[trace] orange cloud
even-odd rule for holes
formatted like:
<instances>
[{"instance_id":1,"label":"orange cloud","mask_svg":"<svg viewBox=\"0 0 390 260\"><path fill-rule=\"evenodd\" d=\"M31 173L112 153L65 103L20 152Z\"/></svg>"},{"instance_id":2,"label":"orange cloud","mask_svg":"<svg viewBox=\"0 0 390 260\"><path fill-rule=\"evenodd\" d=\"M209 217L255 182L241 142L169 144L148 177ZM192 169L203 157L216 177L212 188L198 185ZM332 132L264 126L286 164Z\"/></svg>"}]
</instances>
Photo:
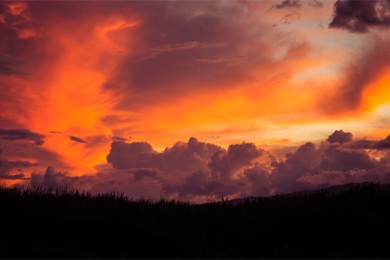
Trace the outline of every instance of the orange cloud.
<instances>
[{"instance_id":1,"label":"orange cloud","mask_svg":"<svg viewBox=\"0 0 390 260\"><path fill-rule=\"evenodd\" d=\"M11 14L15 16L19 16L23 15L27 8L27 3L25 2L11 2L6 4Z\"/></svg>"},{"instance_id":2,"label":"orange cloud","mask_svg":"<svg viewBox=\"0 0 390 260\"><path fill-rule=\"evenodd\" d=\"M75 2L69 3L11 2L0 16L0 33L4 40L0 44L0 103L4 111L0 116L0 122L10 128L25 128L47 135L44 148L59 155L70 172L77 175L95 172L95 166L106 162L106 156L113 136L148 142L161 149L178 140L196 136L207 141L218 135L217 144L226 146L232 142L250 141L272 143L288 139L290 143L310 136L314 138L338 124L347 124L356 128L367 127L368 119L356 116L389 102L386 88L389 78L363 61L373 61L380 65L386 64L385 55L373 55L374 48L368 51L367 57L356 51L346 52L349 36L341 36L321 27L333 9L327 2L322 9L305 4L296 9L299 19L273 26L286 14L284 8L265 12L271 5L266 2L243 3L239 2L192 2L185 5L178 2L122 2L114 4L107 2ZM76 136L87 142L72 142L68 136ZM346 119L350 111L357 113L350 121ZM344 71L346 64L357 62ZM47 134L51 131L62 132L57 134ZM350 53L360 57L356 59ZM345 77L344 84L339 84Z\"/></svg>"},{"instance_id":3,"label":"orange cloud","mask_svg":"<svg viewBox=\"0 0 390 260\"><path fill-rule=\"evenodd\" d=\"M376 79L369 83L367 87L364 90L363 94L364 106L365 110L371 111L383 105L390 103L390 93L389 89L390 81L390 68L385 69Z\"/></svg>"},{"instance_id":4,"label":"orange cloud","mask_svg":"<svg viewBox=\"0 0 390 260\"><path fill-rule=\"evenodd\" d=\"M111 130L104 126L100 119L109 113L115 104L115 97L108 91L103 91L102 87L121 59L121 51L131 51L117 44L112 40L111 35L127 28L126 34L129 38L129 30L139 22L113 19L108 16L107 20L103 20L101 24L94 25L94 29L89 31L84 27L78 29L75 22L72 34L67 34L53 39L61 48L59 57L50 64L50 79L45 87L45 105L36 113L41 116L33 118L31 124L36 129L43 131L50 129L59 130L64 133L75 134L80 132L85 136L97 134L112 135ZM59 136L48 140L47 148L55 150L60 150L66 161L80 173L91 170L96 164L105 162L105 153L96 150L91 153L80 144L72 143L60 136ZM88 37L80 39L76 36L87 33ZM53 28L57 33L58 28Z\"/></svg>"}]
</instances>

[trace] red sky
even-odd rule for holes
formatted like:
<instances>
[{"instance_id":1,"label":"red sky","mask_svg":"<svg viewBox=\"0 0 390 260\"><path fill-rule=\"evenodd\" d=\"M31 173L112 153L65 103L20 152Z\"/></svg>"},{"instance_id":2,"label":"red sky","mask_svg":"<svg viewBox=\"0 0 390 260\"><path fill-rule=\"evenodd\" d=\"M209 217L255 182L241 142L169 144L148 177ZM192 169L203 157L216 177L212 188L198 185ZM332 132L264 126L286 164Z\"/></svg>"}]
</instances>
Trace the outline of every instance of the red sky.
<instances>
[{"instance_id":1,"label":"red sky","mask_svg":"<svg viewBox=\"0 0 390 260\"><path fill-rule=\"evenodd\" d=\"M66 185L85 190L123 190L130 196L144 196L154 198L162 196L186 199L206 198L224 194L233 196L254 195L361 180L387 180L387 151L381 143L389 133L390 97L390 53L389 46L390 2L386 0L364 1L285 0L281 1L222 1L60 1L2 2L0 8L0 141L0 180L8 185ZM310 154L319 154L309 165L296 169L289 164L287 152L299 158L299 149L314 149ZM327 137L339 129L353 133L354 140L346 142L328 142ZM191 147L190 137L197 137L197 145ZM352 171L363 175L349 179ZM304 146L308 142L316 143L315 147ZM369 142L368 146L361 146L361 140ZM350 160L358 163L350 165Z\"/></svg>"}]
</instances>

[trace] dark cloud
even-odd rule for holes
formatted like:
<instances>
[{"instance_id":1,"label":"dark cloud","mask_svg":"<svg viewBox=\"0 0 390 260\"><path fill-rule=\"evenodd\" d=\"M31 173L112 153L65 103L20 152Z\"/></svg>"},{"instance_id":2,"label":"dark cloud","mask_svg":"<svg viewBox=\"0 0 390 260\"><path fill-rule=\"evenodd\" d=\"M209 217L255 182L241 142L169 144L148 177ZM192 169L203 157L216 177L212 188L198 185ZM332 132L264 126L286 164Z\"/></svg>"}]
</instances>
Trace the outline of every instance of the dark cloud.
<instances>
[{"instance_id":1,"label":"dark cloud","mask_svg":"<svg viewBox=\"0 0 390 260\"><path fill-rule=\"evenodd\" d=\"M33 164L27 161L8 161L8 160L4 158L2 149L0 146L0 179L17 180L27 180L28 178L22 173L18 173L16 174L11 172L16 168L24 168L32 166L34 166L37 164Z\"/></svg>"},{"instance_id":2,"label":"dark cloud","mask_svg":"<svg viewBox=\"0 0 390 260\"><path fill-rule=\"evenodd\" d=\"M38 33L34 28L33 23L31 17L28 12L28 2L7 1L3 1L0 5L0 23L2 27L14 36L21 40L27 40L36 37Z\"/></svg>"},{"instance_id":3,"label":"dark cloud","mask_svg":"<svg viewBox=\"0 0 390 260\"><path fill-rule=\"evenodd\" d=\"M34 187L38 187L51 190L52 189L77 189L77 190L90 192L93 194L112 192L118 192L122 193L128 197L137 199L141 198L145 198L159 200L162 196L161 189L161 185L158 180L157 176L159 172L155 170L147 169L140 169L129 171L114 170L107 173L98 173L95 175L71 176L66 172L57 171L52 167L48 167L44 173L32 173L30 181L30 185Z\"/></svg>"},{"instance_id":4,"label":"dark cloud","mask_svg":"<svg viewBox=\"0 0 390 260\"><path fill-rule=\"evenodd\" d=\"M41 164L36 163L32 163L28 161L18 160L16 161L9 161L9 163L10 163L12 167L17 168L23 168L32 167L40 165Z\"/></svg>"},{"instance_id":5,"label":"dark cloud","mask_svg":"<svg viewBox=\"0 0 390 260\"><path fill-rule=\"evenodd\" d=\"M86 141L78 137L74 136L69 136L70 140L81 143L88 143Z\"/></svg>"},{"instance_id":6,"label":"dark cloud","mask_svg":"<svg viewBox=\"0 0 390 260\"><path fill-rule=\"evenodd\" d=\"M83 138L82 139L85 143L86 144L85 147L86 149L90 148L91 149L97 149L95 148L102 145L106 145L104 146L111 144L112 140L113 139L108 136L104 135L94 135L90 136L86 136Z\"/></svg>"},{"instance_id":7,"label":"dark cloud","mask_svg":"<svg viewBox=\"0 0 390 260\"><path fill-rule=\"evenodd\" d=\"M5 158L4 153L3 147L0 144L0 179L21 180L27 180L28 178L22 173L15 174L11 173L13 169L14 170L21 170L29 167L36 166L39 164L28 162L30 161L20 161L22 160L14 161L10 161Z\"/></svg>"},{"instance_id":8,"label":"dark cloud","mask_svg":"<svg viewBox=\"0 0 390 260\"><path fill-rule=\"evenodd\" d=\"M197 196L218 199L219 199L223 196L226 196L234 194L242 190L245 186L245 182L238 180L224 179L223 181L220 177L212 176L209 172L197 171L186 177L184 182L177 185L169 183L163 186L164 192L168 194L173 193L177 193L180 199L189 199L193 198Z\"/></svg>"},{"instance_id":9,"label":"dark cloud","mask_svg":"<svg viewBox=\"0 0 390 260\"><path fill-rule=\"evenodd\" d=\"M280 192L290 192L317 186L318 188L322 185L329 184L333 185L362 180L367 181L377 179L378 171L382 172L384 164L380 164L377 160L371 158L367 151L359 145L355 144L365 140L340 142L340 140L346 141L344 134L339 136L331 134L336 140L330 144L323 143L316 149L313 143L308 143L300 147L296 152L286 155L286 160L274 163L274 168L270 176L274 189ZM332 176L338 176L338 179L332 182L328 179ZM341 130L337 133L346 133Z\"/></svg>"},{"instance_id":10,"label":"dark cloud","mask_svg":"<svg viewBox=\"0 0 390 260\"><path fill-rule=\"evenodd\" d=\"M22 66L25 65L25 61L24 63L20 58L13 57L8 55L1 54L0 52L0 74L10 75L14 75L14 74L18 75L22 75L26 74L22 72Z\"/></svg>"},{"instance_id":11,"label":"dark cloud","mask_svg":"<svg viewBox=\"0 0 390 260\"><path fill-rule=\"evenodd\" d=\"M390 135L388 136L383 140L378 141L374 146L375 149L390 149Z\"/></svg>"},{"instance_id":12,"label":"dark cloud","mask_svg":"<svg viewBox=\"0 0 390 260\"><path fill-rule=\"evenodd\" d=\"M305 144L298 148L296 152L286 154L286 159L282 161L278 162L273 162L273 168L271 178L271 180L277 191L282 193L300 189L305 188L296 180L300 177L305 175L310 174L320 165L322 157L323 150L322 148L316 149L313 143L310 142Z\"/></svg>"},{"instance_id":13,"label":"dark cloud","mask_svg":"<svg viewBox=\"0 0 390 260\"><path fill-rule=\"evenodd\" d=\"M266 35L272 37L279 32L275 30L269 30L269 24L255 17L254 13L244 4L237 2L228 2L222 5L215 1L188 2L184 3L163 1L150 3L128 2L129 6L124 8L137 10L143 19L141 24L133 30L132 43L134 49L129 56L125 58L113 75L104 85L106 89L120 93L122 98L117 105L118 108L132 108L151 103L169 102L178 99L191 93L199 93L205 90L212 91L230 88L253 81L252 71L261 68L265 77L274 78L275 72L268 69L280 66L283 60L276 60L273 54L276 50L273 44L269 44L263 39ZM301 43L292 39L289 41L280 41L281 48L286 48L287 53Z\"/></svg>"},{"instance_id":14,"label":"dark cloud","mask_svg":"<svg viewBox=\"0 0 390 260\"><path fill-rule=\"evenodd\" d=\"M53 174L53 170L49 170L42 174L35 174L32 179L32 183L49 187L58 182L60 186L83 187L90 190L99 191L113 189L123 190L128 194L133 194L128 190L131 186L139 191L139 187L145 185L151 185L157 190L147 192L161 196L177 196L177 198L192 200L197 197L218 197L240 193L250 180L259 179L262 173L257 176L253 172L245 171L245 177L240 177L233 173L243 172L246 167L261 167L253 162L265 154L263 150L256 148L255 144L245 143L232 145L226 150L212 144L201 142L195 138L191 138L186 142L179 142L161 152L156 152L148 143L140 142L125 143L116 141L112 143L110 152L107 158L114 168L105 173L100 173L96 175L77 179L62 173Z\"/></svg>"},{"instance_id":15,"label":"dark cloud","mask_svg":"<svg viewBox=\"0 0 390 260\"><path fill-rule=\"evenodd\" d=\"M274 7L279 9L286 8L300 8L301 6L300 0L283 0L281 3L273 5L276 6Z\"/></svg>"},{"instance_id":16,"label":"dark cloud","mask_svg":"<svg viewBox=\"0 0 390 260\"><path fill-rule=\"evenodd\" d=\"M158 106L159 102L172 105L171 101L180 100L190 94L197 94L207 90L219 92L229 88L233 88L256 82L255 76L270 80L294 70L283 64L291 57L275 58L275 53L290 53L303 41L294 37L285 39L285 33L270 29L265 19L259 19L258 14L248 6L239 2L229 1L223 4L219 1L194 1L183 3L179 1L159 1L155 2L129 1L122 1L114 3L103 1L97 3L87 2L49 2L44 4L38 1L29 2L25 11L36 28L42 28L34 39L19 39L14 31L0 31L4 38L0 45L0 50L9 56L18 58L34 65L31 72L42 77L32 84L17 87L24 91L15 90L6 97L0 95L0 101L14 99L10 111L17 109L30 110L22 103L29 97L21 97L22 93L36 93L36 86L47 86L40 82L51 78L53 63L63 60L64 49L63 36L71 42L82 42L95 36L101 24L124 19L124 23L135 20L140 21L138 27L110 31L109 39L127 49L114 57L121 64L116 64L104 84L104 89L111 93L121 93L111 102L118 102L116 108L126 108L139 106L148 107L150 103ZM96 54L97 64L93 64L93 68L98 67L106 61L105 52L100 56ZM0 86L0 94L7 93L15 87L9 82L10 86ZM7 20L16 18L5 9ZM14 112L28 118L28 111ZM269 91L265 83L262 91ZM111 123L110 118L105 118L107 123ZM272 68L282 68L275 72ZM63 22L57 24L58 18ZM37 73L38 68L44 71ZM284 37L277 37L279 33Z\"/></svg>"},{"instance_id":17,"label":"dark cloud","mask_svg":"<svg viewBox=\"0 0 390 260\"><path fill-rule=\"evenodd\" d=\"M373 149L376 143L376 141L370 140L356 140L358 141L350 142L347 147L349 147L353 149Z\"/></svg>"},{"instance_id":18,"label":"dark cloud","mask_svg":"<svg viewBox=\"0 0 390 260\"><path fill-rule=\"evenodd\" d=\"M230 145L227 151L221 151L217 152L212 156L209 164L208 165L213 174L216 174L222 177L228 177L232 175L236 171L243 167L247 166L251 166L252 161L262 155L263 151L259 149L252 143L244 143L238 144Z\"/></svg>"},{"instance_id":19,"label":"dark cloud","mask_svg":"<svg viewBox=\"0 0 390 260\"><path fill-rule=\"evenodd\" d=\"M345 132L341 130L337 130L329 136L327 140L329 143L333 143L337 142L341 144L347 142L351 141L353 137L351 132Z\"/></svg>"},{"instance_id":20,"label":"dark cloud","mask_svg":"<svg viewBox=\"0 0 390 260\"><path fill-rule=\"evenodd\" d=\"M66 172L58 172L52 167L48 167L43 175L34 173L31 175L31 179L30 182L33 187L39 187L47 189L72 189L73 187L73 180L76 178L67 176Z\"/></svg>"},{"instance_id":21,"label":"dark cloud","mask_svg":"<svg viewBox=\"0 0 390 260\"><path fill-rule=\"evenodd\" d=\"M230 196L240 194L246 194L248 188L256 192L259 190L255 187L261 186L250 182L255 179L262 180L261 176L264 172L260 173L258 172L254 173L255 170L249 171L253 167L259 167L254 161L258 159L266 153L263 150L259 149L252 143L243 143L239 144L230 145L227 151L223 150L217 151L211 156L209 154L209 162L206 169L193 172L189 175L180 183L167 183L163 185L163 190L168 194L177 193L180 199L190 199L195 196L199 196L203 198L221 198L221 196Z\"/></svg>"},{"instance_id":22,"label":"dark cloud","mask_svg":"<svg viewBox=\"0 0 390 260\"><path fill-rule=\"evenodd\" d=\"M162 169L166 171L173 171L177 169L181 171L192 171L203 170L207 169L207 164L212 156L217 153L223 150L222 148L216 145L208 143L200 142L195 138L191 137L187 143L180 142L176 143L173 147L165 149L164 152L157 156L162 162Z\"/></svg>"},{"instance_id":23,"label":"dark cloud","mask_svg":"<svg viewBox=\"0 0 390 260\"><path fill-rule=\"evenodd\" d=\"M40 162L40 165L51 165L62 169L71 167L63 162L62 158L59 154L52 151L42 146L35 145L34 143L28 142L24 142L4 141L3 144L4 149L8 158L17 158L21 160L28 161L34 158L34 161Z\"/></svg>"},{"instance_id":24,"label":"dark cloud","mask_svg":"<svg viewBox=\"0 0 390 260\"><path fill-rule=\"evenodd\" d=\"M141 163L143 159L152 157L150 156L155 153L155 152L150 144L143 142L137 142L127 143L118 141L114 141L111 145L111 150L107 157L107 161L112 164L114 168L123 169L138 168Z\"/></svg>"},{"instance_id":25,"label":"dark cloud","mask_svg":"<svg viewBox=\"0 0 390 260\"><path fill-rule=\"evenodd\" d=\"M271 181L269 169L264 165L256 163L253 167L245 168L242 175L242 182L246 183L246 187L240 191L240 197L255 196L266 196L272 194L273 190L273 186Z\"/></svg>"},{"instance_id":26,"label":"dark cloud","mask_svg":"<svg viewBox=\"0 0 390 260\"><path fill-rule=\"evenodd\" d=\"M373 82L390 67L390 44L389 39L373 36L370 40L363 45L361 53L352 59L351 63L348 66L345 71L345 78L342 84L338 87L333 96L325 98L324 101L319 104L322 108L332 113L343 113L352 111L357 109L361 106L363 98L363 93L368 85ZM327 101L329 100L334 100L331 102ZM357 1L360 2L367 2L365 1Z\"/></svg>"},{"instance_id":27,"label":"dark cloud","mask_svg":"<svg viewBox=\"0 0 390 260\"><path fill-rule=\"evenodd\" d=\"M328 141L317 146L310 142L304 144L294 151L286 154L285 158L277 160L266 151L258 148L252 143L231 144L226 150L212 144L201 142L195 138L191 138L186 142L179 142L161 152L156 152L149 143L135 142L131 143L113 142L110 153L107 158L114 168L103 169L95 175L88 175L76 177L70 176L65 172L59 172L50 167L43 174L33 173L30 182L33 186L39 186L47 188L75 188L95 193L113 191L120 191L132 198L149 198L158 199L162 197L196 201L203 201L219 199L223 196L234 197L269 195L277 193L285 193L302 190L322 188L332 185L370 181L383 182L390 182L390 154L380 151L380 158L370 156L372 151L388 148L390 137L380 141L366 140L351 140L351 133L338 130L328 137ZM13 178L10 174L5 177ZM9 167L10 163L4 166Z\"/></svg>"},{"instance_id":28,"label":"dark cloud","mask_svg":"<svg viewBox=\"0 0 390 260\"><path fill-rule=\"evenodd\" d=\"M0 138L4 139L5 140L29 140L33 141L38 145L43 145L45 136L43 135L32 132L26 129L0 129Z\"/></svg>"},{"instance_id":29,"label":"dark cloud","mask_svg":"<svg viewBox=\"0 0 390 260\"><path fill-rule=\"evenodd\" d=\"M390 0L372 0L368 1L348 0L337 0L334 4L334 12L333 19L329 25L330 28L339 28L348 30L355 33L366 33L372 28L387 29L390 25Z\"/></svg>"},{"instance_id":30,"label":"dark cloud","mask_svg":"<svg viewBox=\"0 0 390 260\"><path fill-rule=\"evenodd\" d=\"M120 169L141 168L154 168L159 169L164 172L185 171L190 171L203 170L207 169L207 164L211 156L217 152L222 150L222 148L212 144L200 142L195 138L190 138L187 143L181 142L176 143L170 148L166 148L163 152L159 153L153 150L152 146L148 143L140 142L125 143L116 141L112 143L110 152L107 157L107 161L112 164L114 168Z\"/></svg>"},{"instance_id":31,"label":"dark cloud","mask_svg":"<svg viewBox=\"0 0 390 260\"><path fill-rule=\"evenodd\" d=\"M134 171L133 170L134 180L134 181L138 181L143 179L146 178L153 178L158 176L158 175L162 173L159 170L155 169L138 169Z\"/></svg>"},{"instance_id":32,"label":"dark cloud","mask_svg":"<svg viewBox=\"0 0 390 260\"><path fill-rule=\"evenodd\" d=\"M9 172L12 168L12 166L9 162L9 161L5 159L3 155L3 151L1 147L0 148L0 172L1 174L5 174Z\"/></svg>"},{"instance_id":33,"label":"dark cloud","mask_svg":"<svg viewBox=\"0 0 390 260\"><path fill-rule=\"evenodd\" d=\"M385 139L377 141L373 140L369 140L363 139L365 140L359 140L352 142L346 146L347 148L356 149L366 149L377 150L390 149L390 135L385 138Z\"/></svg>"},{"instance_id":34,"label":"dark cloud","mask_svg":"<svg viewBox=\"0 0 390 260\"><path fill-rule=\"evenodd\" d=\"M26 177L23 173L15 174L0 173L0 179L17 180L27 180L30 179ZM1 169L1 164L0 167Z\"/></svg>"},{"instance_id":35,"label":"dark cloud","mask_svg":"<svg viewBox=\"0 0 390 260\"><path fill-rule=\"evenodd\" d=\"M390 67L390 43L388 38L377 35L372 35L369 42L368 40L362 48L362 52L355 57L345 71L345 79L343 84L339 88L336 93L336 97L331 98L336 101L331 104L325 104L321 103L322 106L328 109L333 113L337 113L354 110L360 107L363 97L363 93L366 87L384 73L384 71ZM372 28L387 28L390 24L390 0L384 0L362 1L342 0L338 0L334 5L334 17L329 27L346 29L352 32L362 33L367 32Z\"/></svg>"},{"instance_id":36,"label":"dark cloud","mask_svg":"<svg viewBox=\"0 0 390 260\"><path fill-rule=\"evenodd\" d=\"M123 142L127 141L127 139L122 137L117 136L113 136L112 139L114 141L119 141Z\"/></svg>"},{"instance_id":37,"label":"dark cloud","mask_svg":"<svg viewBox=\"0 0 390 260\"><path fill-rule=\"evenodd\" d=\"M341 148L333 147L329 147L324 153L320 164L320 168L324 170L342 171L346 171L354 169L371 169L375 166L375 162L371 159L367 153L363 151L349 150L344 150Z\"/></svg>"},{"instance_id":38,"label":"dark cloud","mask_svg":"<svg viewBox=\"0 0 390 260\"><path fill-rule=\"evenodd\" d=\"M269 30L269 25L259 19L256 13L250 10L250 6L239 2L200 1L181 2L177 1L157 1L153 2L143 1L100 2L96 3L88 2L52 2L44 4L37 1L28 3L28 12L38 28L47 28L48 24L59 19L64 22L55 24L56 34L67 33L71 27L79 31L81 22L83 26L83 33L77 32L78 41L91 37L91 33L96 32L96 26L112 17L129 21L136 20L141 21L136 27L113 32L110 38L127 50L120 54L121 62L111 74L104 87L115 93L121 93L117 106L123 108L146 105L152 102L164 102L192 93L206 89L216 90L251 81L253 68L277 65L273 56L274 44L267 44L264 40L265 35L273 36L274 31ZM51 60L59 54L53 53L40 53L40 47L23 40L24 45L30 44L34 53L34 57L48 56L46 60ZM38 35L39 42L51 45L46 40L50 31L45 29ZM289 42L282 40L280 44L288 49L293 48L298 42ZM6 47L21 39L7 39ZM218 62L208 62L214 56ZM16 50L27 49L30 45L23 48L13 48Z\"/></svg>"}]
</instances>

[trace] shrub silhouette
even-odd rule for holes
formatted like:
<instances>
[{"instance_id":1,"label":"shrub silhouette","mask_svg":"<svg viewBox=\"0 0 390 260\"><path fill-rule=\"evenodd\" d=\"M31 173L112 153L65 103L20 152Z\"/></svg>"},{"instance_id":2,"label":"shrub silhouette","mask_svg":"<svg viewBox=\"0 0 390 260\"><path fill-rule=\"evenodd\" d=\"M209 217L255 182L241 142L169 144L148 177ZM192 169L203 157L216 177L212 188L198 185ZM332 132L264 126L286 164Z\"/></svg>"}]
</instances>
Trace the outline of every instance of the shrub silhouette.
<instances>
[{"instance_id":1,"label":"shrub silhouette","mask_svg":"<svg viewBox=\"0 0 390 260\"><path fill-rule=\"evenodd\" d=\"M115 193L93 195L70 190L14 189L0 187L1 226L0 239L0 258L7 258L390 258L390 249L385 238L390 233L390 191L381 185L369 183L352 186L350 190L334 193L325 190L307 194L301 193L269 197L249 198L237 204L230 203L225 198L220 202L194 205L189 203L170 201L129 200L121 194Z\"/></svg>"}]
</instances>

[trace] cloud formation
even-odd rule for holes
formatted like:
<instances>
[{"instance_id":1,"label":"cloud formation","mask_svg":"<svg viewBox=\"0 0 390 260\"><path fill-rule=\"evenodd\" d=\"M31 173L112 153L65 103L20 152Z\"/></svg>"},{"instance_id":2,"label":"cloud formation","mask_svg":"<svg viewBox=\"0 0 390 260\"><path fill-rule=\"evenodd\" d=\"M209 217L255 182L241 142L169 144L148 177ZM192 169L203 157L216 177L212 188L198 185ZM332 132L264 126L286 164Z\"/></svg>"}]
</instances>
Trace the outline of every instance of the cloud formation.
<instances>
[{"instance_id":1,"label":"cloud formation","mask_svg":"<svg viewBox=\"0 0 390 260\"><path fill-rule=\"evenodd\" d=\"M70 189L74 188L73 183L75 179L74 177L70 177L64 172L58 172L52 167L48 167L43 175L39 174L32 174L30 182L33 187L39 187L44 188L49 190L54 189Z\"/></svg>"},{"instance_id":2,"label":"cloud formation","mask_svg":"<svg viewBox=\"0 0 390 260\"><path fill-rule=\"evenodd\" d=\"M301 5L300 0L283 0L281 3L277 4L275 4L275 7L279 9L286 8L297 8L301 7Z\"/></svg>"},{"instance_id":3,"label":"cloud formation","mask_svg":"<svg viewBox=\"0 0 390 260\"><path fill-rule=\"evenodd\" d=\"M26 129L0 129L0 138L4 139L5 140L29 140L33 141L36 145L43 145L45 136L37 133L32 132Z\"/></svg>"},{"instance_id":4,"label":"cloud formation","mask_svg":"<svg viewBox=\"0 0 390 260\"><path fill-rule=\"evenodd\" d=\"M386 149L390 136L383 140L370 141L370 148L359 146L363 140L352 140L352 133L337 130L319 145L308 142L300 146L296 151L286 154L285 158L276 159L271 153L257 147L251 143L232 144L226 150L215 145L201 142L194 138L190 138L188 142L179 142L161 152L155 151L150 144L142 142L125 143L121 142L112 142L110 154L106 157L114 168L108 168L95 175L71 176L64 172L58 172L49 167L44 174L33 174L30 183L35 186L42 186L47 188L60 187L69 187L97 192L110 191L121 191L133 198L147 196L156 200L161 197L195 201L206 201L212 199L219 199L223 196L236 197L267 195L310 189L321 188L333 185L367 181L390 182L390 153L382 153L381 157L372 157L370 151Z\"/></svg>"},{"instance_id":5,"label":"cloud formation","mask_svg":"<svg viewBox=\"0 0 390 260\"><path fill-rule=\"evenodd\" d=\"M329 25L330 28L338 28L347 30L351 32L358 33L364 33L368 32L371 28L384 29L388 29L390 25L390 0L374 0L366 1L344 0L337 0L334 4L334 14L333 19Z\"/></svg>"},{"instance_id":6,"label":"cloud formation","mask_svg":"<svg viewBox=\"0 0 390 260\"><path fill-rule=\"evenodd\" d=\"M0 53L0 74L11 75L22 75L24 74L22 68L25 63L20 59L10 56L6 55Z\"/></svg>"},{"instance_id":7,"label":"cloud formation","mask_svg":"<svg viewBox=\"0 0 390 260\"><path fill-rule=\"evenodd\" d=\"M375 149L390 149L390 135L388 136L383 140L378 141L374 146Z\"/></svg>"},{"instance_id":8,"label":"cloud formation","mask_svg":"<svg viewBox=\"0 0 390 260\"><path fill-rule=\"evenodd\" d=\"M139 194L193 199L224 195L237 196L286 192L331 180L333 175L340 181L353 179L357 171L362 176L381 175L386 167L388 140L355 140L346 132L335 132L319 146L303 138L313 123L341 122L345 118L332 116L357 110L367 105L366 100L374 100L373 110L380 105L377 97L367 96L375 82L388 74L390 46L387 37L371 37L367 48L350 48L350 42L358 36L318 27L330 16L332 4L318 1L279 0L271 3L262 1L181 1L60 2L0 2L0 76L1 138L8 153L2 167L10 174L17 174L17 163L27 177L34 171L35 182L49 187L58 182L92 190L123 189L131 196ZM364 10L348 1L336 1L334 21L347 30L362 30L356 19L369 30L386 26L376 25L365 18L371 9ZM301 147L282 158L276 158L271 152L244 141L275 143L278 137L290 143L303 142ZM376 8L378 19L385 19L386 9L384 0ZM22 162L40 162L41 169L33 168L27 170ZM294 126L304 124L304 132L296 134ZM184 136L198 136L183 142L174 143ZM286 26L271 26L282 18ZM326 85L337 86L329 92ZM273 3L273 12L265 11ZM324 98L323 92L333 94ZM83 175L98 172L95 176ZM299 18L299 23L289 23ZM47 177L40 180L38 174ZM353 26L348 28L351 18Z\"/></svg>"},{"instance_id":9,"label":"cloud formation","mask_svg":"<svg viewBox=\"0 0 390 260\"><path fill-rule=\"evenodd\" d=\"M262 155L263 151L259 149L252 143L243 143L241 144L234 144L229 146L227 151L222 150L218 152L216 152L212 155L208 166L212 173L222 178L229 177L238 170L246 166L250 166L253 160L254 160Z\"/></svg>"},{"instance_id":10,"label":"cloud formation","mask_svg":"<svg viewBox=\"0 0 390 260\"><path fill-rule=\"evenodd\" d=\"M324 101L319 104L329 112L336 114L343 113L347 113L352 111L356 111L362 108L366 105L367 99L366 95L372 94L369 92L374 92L372 89L374 84L381 88L380 84L387 84L377 82L380 78L387 74L386 72L390 67L390 40L386 37L372 36L369 41L367 41L363 44L361 52L352 57L350 63L346 67L344 73L341 77L343 78L340 84L331 96L329 96L325 99L332 99L333 102ZM371 99L375 101L379 99L380 94L375 94L379 96L373 96ZM365 3L369 1L353 1Z\"/></svg>"},{"instance_id":11,"label":"cloud formation","mask_svg":"<svg viewBox=\"0 0 390 260\"><path fill-rule=\"evenodd\" d=\"M224 150L220 147L209 143L200 142L195 138L191 137L187 143L182 142L178 142L170 148L166 148L163 152L159 153L154 150L151 145L145 142L137 142L127 143L115 141L111 145L111 149L109 154L107 157L107 161L112 164L114 168L120 169L143 168L156 168L166 172L180 172L201 170L208 169L207 164L212 155L213 156L216 152Z\"/></svg>"},{"instance_id":12,"label":"cloud formation","mask_svg":"<svg viewBox=\"0 0 390 260\"><path fill-rule=\"evenodd\" d=\"M87 141L86 141L81 138L74 136L69 136L69 139L76 142L83 143L87 143Z\"/></svg>"},{"instance_id":13,"label":"cloud formation","mask_svg":"<svg viewBox=\"0 0 390 260\"><path fill-rule=\"evenodd\" d=\"M24 175L26 174L20 173L14 173L13 169L14 170L18 169L19 170L25 170L26 168L38 165L38 164L27 161L18 160L16 161L10 161L5 158L3 148L0 143L0 179L11 180L28 180L28 177Z\"/></svg>"},{"instance_id":14,"label":"cloud formation","mask_svg":"<svg viewBox=\"0 0 390 260\"><path fill-rule=\"evenodd\" d=\"M329 136L327 140L330 144L337 142L341 144L347 142L351 141L353 137L352 133L348 132L345 132L341 130L337 130Z\"/></svg>"}]
</instances>

